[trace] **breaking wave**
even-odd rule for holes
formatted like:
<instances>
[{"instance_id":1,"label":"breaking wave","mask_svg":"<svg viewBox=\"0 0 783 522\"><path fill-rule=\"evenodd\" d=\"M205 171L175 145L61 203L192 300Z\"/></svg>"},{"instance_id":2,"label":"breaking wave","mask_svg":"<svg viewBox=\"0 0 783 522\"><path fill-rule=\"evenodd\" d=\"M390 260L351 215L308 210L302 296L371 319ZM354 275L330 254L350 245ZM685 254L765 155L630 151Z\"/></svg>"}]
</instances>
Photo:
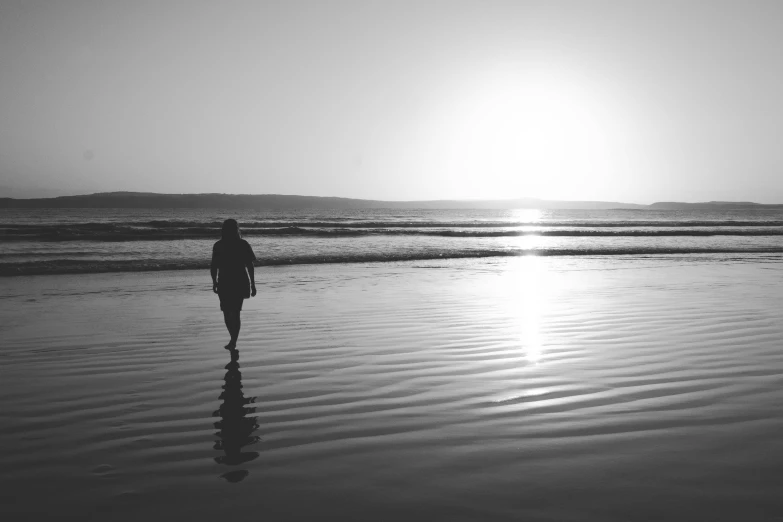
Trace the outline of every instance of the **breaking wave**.
<instances>
[{"instance_id":1,"label":"breaking wave","mask_svg":"<svg viewBox=\"0 0 783 522\"><path fill-rule=\"evenodd\" d=\"M708 255L718 254L725 255L756 256L760 254L783 254L783 247L731 248L665 248L643 247L639 248L594 248L574 249L562 248L505 250L481 249L381 253L373 252L345 254L265 256L258 259L254 266L269 266L315 264L384 262L527 256L656 256L697 254ZM54 274L116 272L209 269L209 259L136 259L116 260L108 259L90 260L74 259L42 260L0 263L0 276ZM780 256L774 256L775 261L783 260Z\"/></svg>"},{"instance_id":2,"label":"breaking wave","mask_svg":"<svg viewBox=\"0 0 783 522\"><path fill-rule=\"evenodd\" d=\"M711 256L721 258L765 255L779 261L783 252L783 212L676 212L558 211L528 214L502 211L433 211L291 212L237 214L243 233L256 252L259 266L302 264L351 263L518 256ZM0 276L39 274L207 269L212 244L220 235L222 211L178 210L80 210L12 211L0 212Z\"/></svg>"},{"instance_id":3,"label":"breaking wave","mask_svg":"<svg viewBox=\"0 0 783 522\"><path fill-rule=\"evenodd\" d=\"M542 222L536 223L476 222L356 222L352 223L324 222L288 223L284 222L252 223L242 227L243 235L250 237L275 236L305 236L326 238L335 237L370 236L507 237L528 236L578 237L583 236L604 237L727 236L783 236L783 222L757 221L694 222L686 221L598 222ZM0 242L17 241L111 241L202 239L219 237L220 223L203 223L168 221L150 221L124 224L112 223L45 224L41 225L14 224L0 225Z\"/></svg>"}]
</instances>

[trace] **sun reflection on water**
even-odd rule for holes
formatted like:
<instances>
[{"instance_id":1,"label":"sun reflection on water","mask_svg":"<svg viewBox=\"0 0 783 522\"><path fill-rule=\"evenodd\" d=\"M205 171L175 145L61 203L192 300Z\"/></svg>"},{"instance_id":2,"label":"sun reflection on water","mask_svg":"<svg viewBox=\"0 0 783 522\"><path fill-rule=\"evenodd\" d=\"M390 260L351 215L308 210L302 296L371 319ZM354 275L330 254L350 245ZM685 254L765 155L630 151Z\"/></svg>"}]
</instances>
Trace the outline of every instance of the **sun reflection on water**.
<instances>
[{"instance_id":1,"label":"sun reflection on water","mask_svg":"<svg viewBox=\"0 0 783 522\"><path fill-rule=\"evenodd\" d=\"M539 209L514 209L510 211L510 217L513 222L526 223L539 223L543 218L542 211Z\"/></svg>"},{"instance_id":2,"label":"sun reflection on water","mask_svg":"<svg viewBox=\"0 0 783 522\"><path fill-rule=\"evenodd\" d=\"M510 299L511 307L510 311L515 320L521 349L524 351L524 360L533 365L540 363L544 354L544 342L542 330L542 318L548 306L548 274L541 259L531 257L522 260L517 264L512 275L513 283L513 293Z\"/></svg>"}]
</instances>

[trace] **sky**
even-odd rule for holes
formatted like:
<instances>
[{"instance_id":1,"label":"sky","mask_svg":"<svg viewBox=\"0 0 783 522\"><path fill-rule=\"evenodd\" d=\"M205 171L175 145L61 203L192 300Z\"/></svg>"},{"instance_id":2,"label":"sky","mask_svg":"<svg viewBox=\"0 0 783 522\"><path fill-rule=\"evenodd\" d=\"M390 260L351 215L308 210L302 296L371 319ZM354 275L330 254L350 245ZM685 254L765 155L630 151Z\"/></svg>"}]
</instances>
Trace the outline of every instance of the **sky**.
<instances>
[{"instance_id":1,"label":"sky","mask_svg":"<svg viewBox=\"0 0 783 522\"><path fill-rule=\"evenodd\" d=\"M394 200L535 198L632 202L732 200L783 204L783 1L735 1L442 1L224 1L0 0L0 196L28 197L113 191L290 194Z\"/></svg>"}]
</instances>

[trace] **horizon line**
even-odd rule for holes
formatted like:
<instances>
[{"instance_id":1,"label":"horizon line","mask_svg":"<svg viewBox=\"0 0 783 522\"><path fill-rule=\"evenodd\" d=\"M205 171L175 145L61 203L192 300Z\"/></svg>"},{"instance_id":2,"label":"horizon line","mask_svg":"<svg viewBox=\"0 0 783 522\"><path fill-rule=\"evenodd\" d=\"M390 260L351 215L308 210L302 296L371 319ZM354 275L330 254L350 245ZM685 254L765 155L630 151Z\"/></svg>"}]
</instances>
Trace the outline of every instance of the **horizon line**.
<instances>
[{"instance_id":1,"label":"horizon line","mask_svg":"<svg viewBox=\"0 0 783 522\"><path fill-rule=\"evenodd\" d=\"M750 201L732 201L722 200L700 201L660 200L649 203L642 203L606 200L568 199L551 199L535 197L489 198L452 198L430 199L412 199L408 200L396 199L383 199L340 196L320 196L296 194L266 193L241 193L207 192L182 193L170 192L151 192L123 190L119 191L108 191L44 197L18 198L11 196L0 196L0 199L8 199L21 201L28 200L52 200L66 198L121 195L160 196L269 196L307 198L332 199L397 203L469 202L500 202L523 201L551 202L568 203L614 203L626 205L649 206L657 204L682 204L751 205L766 206L783 205L783 203L761 203Z\"/></svg>"}]
</instances>

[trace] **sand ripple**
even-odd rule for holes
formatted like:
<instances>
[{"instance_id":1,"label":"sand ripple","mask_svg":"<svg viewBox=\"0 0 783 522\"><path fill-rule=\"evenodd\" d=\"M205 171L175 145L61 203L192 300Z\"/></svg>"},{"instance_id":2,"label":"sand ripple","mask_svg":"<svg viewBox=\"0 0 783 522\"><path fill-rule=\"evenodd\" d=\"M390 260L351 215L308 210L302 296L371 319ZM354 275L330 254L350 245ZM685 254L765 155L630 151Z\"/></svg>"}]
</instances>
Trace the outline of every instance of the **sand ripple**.
<instances>
[{"instance_id":1,"label":"sand ripple","mask_svg":"<svg viewBox=\"0 0 783 522\"><path fill-rule=\"evenodd\" d=\"M695 263L640 266L631 260L607 266L599 259L577 265L551 258L330 267L284 267L260 272L259 297L246 304L238 359L221 348L226 336L204 273L29 277L13 279L2 290L2 398L0 440L4 448L0 478L10 502L0 512L130 519L171 514L204 519L255 510L280 521L319 513L346 519L566 520L761 520L781 507L774 488L783 476L780 405L783 392L783 299L781 271L776 265ZM33 302L17 296L32 293L45 297Z\"/></svg>"}]
</instances>

